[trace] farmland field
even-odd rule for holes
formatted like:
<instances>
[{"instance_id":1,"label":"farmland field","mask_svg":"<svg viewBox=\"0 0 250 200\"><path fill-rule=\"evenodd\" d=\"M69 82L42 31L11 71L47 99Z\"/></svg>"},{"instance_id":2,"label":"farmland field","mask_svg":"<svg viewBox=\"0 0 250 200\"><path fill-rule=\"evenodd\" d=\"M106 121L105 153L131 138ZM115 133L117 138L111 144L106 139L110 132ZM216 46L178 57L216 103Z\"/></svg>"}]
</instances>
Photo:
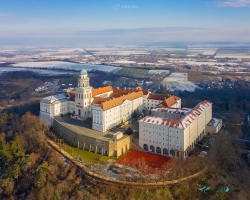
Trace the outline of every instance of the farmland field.
<instances>
[{"instance_id":1,"label":"farmland field","mask_svg":"<svg viewBox=\"0 0 250 200\"><path fill-rule=\"evenodd\" d=\"M186 73L172 73L170 76L165 78L161 83L167 86L167 90L172 91L179 91L177 90L184 91L188 91L193 92L196 88L200 88L193 83L194 82L188 81L188 74Z\"/></svg>"},{"instance_id":2,"label":"farmland field","mask_svg":"<svg viewBox=\"0 0 250 200\"><path fill-rule=\"evenodd\" d=\"M79 71L83 68L87 70L88 71L97 70L106 72L110 72L116 69L119 69L119 67L116 67L104 65L100 65L84 64L67 62L59 61L46 61L42 62L21 62L13 64L11 65L15 67L34 68L45 68L62 69Z\"/></svg>"},{"instance_id":3,"label":"farmland field","mask_svg":"<svg viewBox=\"0 0 250 200\"><path fill-rule=\"evenodd\" d=\"M224 58L228 57L235 58L250 58L250 49L225 49L227 50L222 49L224 50L219 50L216 54L216 58Z\"/></svg>"},{"instance_id":4,"label":"farmland field","mask_svg":"<svg viewBox=\"0 0 250 200\"><path fill-rule=\"evenodd\" d=\"M123 68L116 72L117 75L124 76L132 77L137 78L142 78L150 71L146 69L142 69L128 68Z\"/></svg>"},{"instance_id":5,"label":"farmland field","mask_svg":"<svg viewBox=\"0 0 250 200\"><path fill-rule=\"evenodd\" d=\"M118 86L124 82L127 78L123 77L119 77L116 81L114 81L113 85L116 86Z\"/></svg>"}]
</instances>

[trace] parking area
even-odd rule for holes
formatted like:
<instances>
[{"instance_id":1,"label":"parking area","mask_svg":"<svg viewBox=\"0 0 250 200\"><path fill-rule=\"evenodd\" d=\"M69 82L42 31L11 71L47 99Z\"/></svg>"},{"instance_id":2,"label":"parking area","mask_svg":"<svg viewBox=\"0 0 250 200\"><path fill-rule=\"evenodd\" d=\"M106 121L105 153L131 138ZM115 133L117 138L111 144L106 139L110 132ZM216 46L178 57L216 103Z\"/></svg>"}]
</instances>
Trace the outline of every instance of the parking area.
<instances>
[{"instance_id":1,"label":"parking area","mask_svg":"<svg viewBox=\"0 0 250 200\"><path fill-rule=\"evenodd\" d=\"M123 133L129 128L131 128L132 132L135 133L139 132L139 127L138 120L136 119L132 119L128 121L123 125L119 127L115 127L110 130L109 129L109 133L123 132Z\"/></svg>"},{"instance_id":2,"label":"parking area","mask_svg":"<svg viewBox=\"0 0 250 200\"><path fill-rule=\"evenodd\" d=\"M222 135L227 133L227 129L225 129L225 125L223 125L221 129L217 134L209 135L204 136L195 146L195 148L191 151L189 155L194 155L203 157L208 155L209 156L215 152L213 151L214 145L217 139L221 137Z\"/></svg>"}]
</instances>

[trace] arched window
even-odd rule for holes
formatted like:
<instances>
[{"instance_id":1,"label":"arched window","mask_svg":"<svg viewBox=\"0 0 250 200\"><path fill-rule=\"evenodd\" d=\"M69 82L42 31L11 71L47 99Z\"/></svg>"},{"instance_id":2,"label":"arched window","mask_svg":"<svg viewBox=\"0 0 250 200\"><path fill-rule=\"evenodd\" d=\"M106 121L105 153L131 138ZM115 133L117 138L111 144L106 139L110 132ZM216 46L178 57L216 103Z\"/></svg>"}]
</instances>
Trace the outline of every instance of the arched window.
<instances>
[{"instance_id":1,"label":"arched window","mask_svg":"<svg viewBox=\"0 0 250 200\"><path fill-rule=\"evenodd\" d=\"M175 157L175 151L174 150L170 150L170 154L174 157Z\"/></svg>"},{"instance_id":2,"label":"arched window","mask_svg":"<svg viewBox=\"0 0 250 200\"><path fill-rule=\"evenodd\" d=\"M150 150L153 152L155 152L155 147L152 145L150 145Z\"/></svg>"},{"instance_id":3,"label":"arched window","mask_svg":"<svg viewBox=\"0 0 250 200\"><path fill-rule=\"evenodd\" d=\"M163 154L166 155L168 155L168 151L165 147L163 150Z\"/></svg>"},{"instance_id":4,"label":"arched window","mask_svg":"<svg viewBox=\"0 0 250 200\"><path fill-rule=\"evenodd\" d=\"M161 154L161 148L159 147L156 148L156 153Z\"/></svg>"}]
</instances>

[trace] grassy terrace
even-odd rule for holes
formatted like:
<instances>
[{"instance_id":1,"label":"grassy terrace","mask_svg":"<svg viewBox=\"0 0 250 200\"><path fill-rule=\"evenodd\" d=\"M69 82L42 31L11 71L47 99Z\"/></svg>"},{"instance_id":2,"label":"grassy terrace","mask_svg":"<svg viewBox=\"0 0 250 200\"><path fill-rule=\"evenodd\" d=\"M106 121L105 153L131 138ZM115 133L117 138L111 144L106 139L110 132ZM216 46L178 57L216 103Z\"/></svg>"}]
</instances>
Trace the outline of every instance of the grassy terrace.
<instances>
[{"instance_id":1,"label":"grassy terrace","mask_svg":"<svg viewBox=\"0 0 250 200\"><path fill-rule=\"evenodd\" d=\"M112 157L104 156L100 154L98 154L84 150L74 147L71 146L65 143L63 145L62 143L62 148L67 151L70 155L73 155L73 157L78 158L76 159L81 158L83 162L84 163L91 164L99 162L102 164L105 164L109 162L106 160L111 159L115 160L118 158Z\"/></svg>"},{"instance_id":2,"label":"grassy terrace","mask_svg":"<svg viewBox=\"0 0 250 200\"><path fill-rule=\"evenodd\" d=\"M132 77L137 78L142 78L147 74L149 70L148 69L144 69L128 68L123 68L116 72L117 75Z\"/></svg>"}]
</instances>

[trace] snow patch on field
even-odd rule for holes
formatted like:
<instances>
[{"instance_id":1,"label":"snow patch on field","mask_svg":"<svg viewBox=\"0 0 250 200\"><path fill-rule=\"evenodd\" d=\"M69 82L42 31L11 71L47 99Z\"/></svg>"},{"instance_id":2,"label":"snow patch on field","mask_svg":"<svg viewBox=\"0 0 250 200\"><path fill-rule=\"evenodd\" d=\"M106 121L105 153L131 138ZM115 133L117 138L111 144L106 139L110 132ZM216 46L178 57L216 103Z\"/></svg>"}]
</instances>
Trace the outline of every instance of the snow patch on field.
<instances>
[{"instance_id":1,"label":"snow patch on field","mask_svg":"<svg viewBox=\"0 0 250 200\"><path fill-rule=\"evenodd\" d=\"M222 54L214 57L217 58L235 58L239 59L244 58L250 58L250 55L236 55L238 54L234 55L226 54Z\"/></svg>"},{"instance_id":2,"label":"snow patch on field","mask_svg":"<svg viewBox=\"0 0 250 200\"><path fill-rule=\"evenodd\" d=\"M194 90L200 88L192 82L190 81L180 81L176 82L172 81L170 82L166 82L167 90L170 91L177 91L175 90L185 91L185 90L190 92L194 92Z\"/></svg>"},{"instance_id":3,"label":"snow patch on field","mask_svg":"<svg viewBox=\"0 0 250 200\"><path fill-rule=\"evenodd\" d=\"M236 62L225 62L227 63L223 62L205 62L191 61L185 61L186 64L193 65L200 65L198 66L204 65L208 65L210 66L215 65L219 65L223 66L224 65L237 66L240 64Z\"/></svg>"},{"instance_id":4,"label":"snow patch on field","mask_svg":"<svg viewBox=\"0 0 250 200\"><path fill-rule=\"evenodd\" d=\"M60 49L57 51L62 52L69 52L80 51L80 52L84 51L84 52L86 51L82 48L66 48L64 49Z\"/></svg>"},{"instance_id":5,"label":"snow patch on field","mask_svg":"<svg viewBox=\"0 0 250 200\"><path fill-rule=\"evenodd\" d=\"M186 73L173 73L168 77L166 77L163 81L167 82L174 81L187 81L188 79L188 74Z\"/></svg>"},{"instance_id":6,"label":"snow patch on field","mask_svg":"<svg viewBox=\"0 0 250 200\"><path fill-rule=\"evenodd\" d=\"M0 74L4 72L22 71L31 71L41 74L55 75L68 74L72 74L70 73L65 71L51 70L35 69L18 68L11 67L0 67Z\"/></svg>"},{"instance_id":7,"label":"snow patch on field","mask_svg":"<svg viewBox=\"0 0 250 200\"><path fill-rule=\"evenodd\" d=\"M199 87L192 82L190 81L188 81L188 74L186 73L172 73L170 76L165 78L162 82L162 84L167 86L167 90L172 91L178 90L183 91L188 91L192 92Z\"/></svg>"},{"instance_id":8,"label":"snow patch on field","mask_svg":"<svg viewBox=\"0 0 250 200\"><path fill-rule=\"evenodd\" d=\"M98 52L93 52L94 55L137 55L150 54L149 52L143 51L100 51Z\"/></svg>"},{"instance_id":9,"label":"snow patch on field","mask_svg":"<svg viewBox=\"0 0 250 200\"><path fill-rule=\"evenodd\" d=\"M116 69L121 69L120 67L116 67L104 65L97 65L83 64L66 62L58 61L48 61L44 62L21 62L13 64L11 65L15 67L34 68L49 68L62 69L79 71L83 68L87 70L88 71L98 70L101 71L110 72Z\"/></svg>"},{"instance_id":10,"label":"snow patch on field","mask_svg":"<svg viewBox=\"0 0 250 200\"><path fill-rule=\"evenodd\" d=\"M155 63L145 62L141 62L137 64L141 65L145 65L143 64L150 65L155 65Z\"/></svg>"},{"instance_id":11,"label":"snow patch on field","mask_svg":"<svg viewBox=\"0 0 250 200\"><path fill-rule=\"evenodd\" d=\"M148 74L150 75L157 74L166 73L164 74L169 74L170 70L149 70Z\"/></svg>"},{"instance_id":12,"label":"snow patch on field","mask_svg":"<svg viewBox=\"0 0 250 200\"><path fill-rule=\"evenodd\" d=\"M208 55L206 56L214 55L216 53L217 49L213 50L209 50L202 53L202 55Z\"/></svg>"},{"instance_id":13,"label":"snow patch on field","mask_svg":"<svg viewBox=\"0 0 250 200\"><path fill-rule=\"evenodd\" d=\"M112 63L116 63L127 64L132 64L137 62L134 61L124 60L118 60Z\"/></svg>"}]
</instances>

